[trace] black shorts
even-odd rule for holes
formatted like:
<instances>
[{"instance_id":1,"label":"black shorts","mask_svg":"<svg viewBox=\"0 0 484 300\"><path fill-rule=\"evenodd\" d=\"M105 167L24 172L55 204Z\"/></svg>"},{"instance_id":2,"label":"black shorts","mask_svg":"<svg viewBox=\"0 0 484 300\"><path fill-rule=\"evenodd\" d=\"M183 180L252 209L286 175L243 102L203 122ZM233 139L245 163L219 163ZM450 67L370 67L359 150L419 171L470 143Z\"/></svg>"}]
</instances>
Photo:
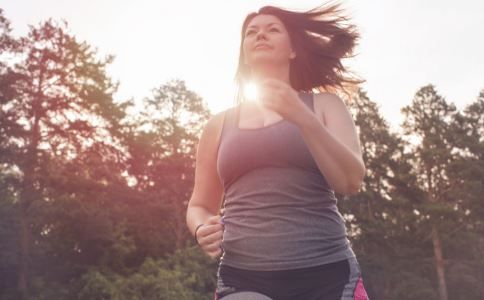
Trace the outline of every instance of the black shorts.
<instances>
[{"instance_id":1,"label":"black shorts","mask_svg":"<svg viewBox=\"0 0 484 300\"><path fill-rule=\"evenodd\" d=\"M289 300L297 299L310 300L367 300L368 297L364 288L359 265L355 257L349 259L313 267L299 269L275 271L263 271L245 270L225 265L220 265L217 274L217 286L215 294L215 300Z\"/></svg>"}]
</instances>

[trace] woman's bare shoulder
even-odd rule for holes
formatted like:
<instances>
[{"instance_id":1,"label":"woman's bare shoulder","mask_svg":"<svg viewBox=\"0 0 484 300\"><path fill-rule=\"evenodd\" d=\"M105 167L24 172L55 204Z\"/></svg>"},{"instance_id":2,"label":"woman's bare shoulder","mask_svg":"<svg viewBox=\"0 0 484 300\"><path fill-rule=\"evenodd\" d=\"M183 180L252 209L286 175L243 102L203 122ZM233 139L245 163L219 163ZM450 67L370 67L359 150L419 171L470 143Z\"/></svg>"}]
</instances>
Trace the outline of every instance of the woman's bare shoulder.
<instances>
[{"instance_id":1,"label":"woman's bare shoulder","mask_svg":"<svg viewBox=\"0 0 484 300\"><path fill-rule=\"evenodd\" d=\"M329 92L320 92L318 93L314 93L314 108L315 112L325 118L330 115L341 111L342 108L346 109L346 105L342 99L337 95L333 93Z\"/></svg>"},{"instance_id":2,"label":"woman's bare shoulder","mask_svg":"<svg viewBox=\"0 0 484 300\"><path fill-rule=\"evenodd\" d=\"M343 101L339 96L333 93L329 92L319 92L314 94L313 93L315 102L316 102L321 105L337 105Z\"/></svg>"},{"instance_id":3,"label":"woman's bare shoulder","mask_svg":"<svg viewBox=\"0 0 484 300\"><path fill-rule=\"evenodd\" d=\"M219 131L222 129L225 118L229 111L230 110L234 107L230 107L228 108L216 113L210 117L206 124L204 128L204 131Z\"/></svg>"},{"instance_id":4,"label":"woman's bare shoulder","mask_svg":"<svg viewBox=\"0 0 484 300\"><path fill-rule=\"evenodd\" d=\"M327 125L327 116L331 114L331 112L335 110L335 107L340 106L343 101L341 99L338 95L328 92L313 93L313 100L314 98L313 104L314 112L318 118L322 121L324 125Z\"/></svg>"},{"instance_id":5,"label":"woman's bare shoulder","mask_svg":"<svg viewBox=\"0 0 484 300\"><path fill-rule=\"evenodd\" d=\"M223 125L223 124L227 110L223 110L211 116L207 122L204 128L204 131L211 131L216 130Z\"/></svg>"},{"instance_id":6,"label":"woman's bare shoulder","mask_svg":"<svg viewBox=\"0 0 484 300\"><path fill-rule=\"evenodd\" d=\"M235 107L230 107L223 110L211 116L205 125L202 134L200 142L204 142L218 144L223 127L224 121L229 111Z\"/></svg>"}]
</instances>

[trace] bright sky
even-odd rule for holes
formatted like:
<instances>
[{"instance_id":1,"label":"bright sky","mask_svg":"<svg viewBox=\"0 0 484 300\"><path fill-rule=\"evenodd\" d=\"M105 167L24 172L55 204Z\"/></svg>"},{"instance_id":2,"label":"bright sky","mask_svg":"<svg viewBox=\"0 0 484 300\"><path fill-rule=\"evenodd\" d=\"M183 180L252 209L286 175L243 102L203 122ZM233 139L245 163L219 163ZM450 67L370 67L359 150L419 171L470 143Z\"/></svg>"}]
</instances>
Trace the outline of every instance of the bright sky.
<instances>
[{"instance_id":1,"label":"bright sky","mask_svg":"<svg viewBox=\"0 0 484 300\"><path fill-rule=\"evenodd\" d=\"M233 105L234 93L233 79L238 58L239 32L245 15L265 5L274 5L292 9L307 10L324 2L307 0L293 1L263 1L255 0L233 1L214 1L178 0L166 1L144 0L134 1L96 0L74 1L48 0L39 1L7 0L2 3L5 15L12 23L14 36L24 35L28 30L28 25L38 23L49 18L67 20L72 34L98 48L100 55L112 54L117 57L109 69L110 75L121 83L116 99L121 100L133 97L138 100L150 95L152 89L174 78L184 79L188 87L203 97L214 114ZM429 83L435 84L439 93L460 109L475 100L484 85L484 0L451 1L447 0L342 0L343 6L353 18L362 35L355 59L347 60L345 64L367 81L363 86L372 100L378 103L382 114L394 129L402 122L400 108L410 103L416 91L421 87Z\"/></svg>"}]
</instances>

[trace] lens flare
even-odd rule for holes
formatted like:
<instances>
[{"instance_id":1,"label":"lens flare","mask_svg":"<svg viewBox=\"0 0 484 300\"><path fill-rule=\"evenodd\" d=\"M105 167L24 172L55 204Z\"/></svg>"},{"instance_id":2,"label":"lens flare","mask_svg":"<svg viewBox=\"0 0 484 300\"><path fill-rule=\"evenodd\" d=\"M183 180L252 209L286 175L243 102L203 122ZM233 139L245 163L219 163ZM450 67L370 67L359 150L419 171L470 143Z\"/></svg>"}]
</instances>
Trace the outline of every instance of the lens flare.
<instances>
[{"instance_id":1,"label":"lens flare","mask_svg":"<svg viewBox=\"0 0 484 300\"><path fill-rule=\"evenodd\" d=\"M243 90L244 94L244 98L250 101L257 101L258 93L258 89L255 83L251 82L247 82L249 83L245 84Z\"/></svg>"}]
</instances>

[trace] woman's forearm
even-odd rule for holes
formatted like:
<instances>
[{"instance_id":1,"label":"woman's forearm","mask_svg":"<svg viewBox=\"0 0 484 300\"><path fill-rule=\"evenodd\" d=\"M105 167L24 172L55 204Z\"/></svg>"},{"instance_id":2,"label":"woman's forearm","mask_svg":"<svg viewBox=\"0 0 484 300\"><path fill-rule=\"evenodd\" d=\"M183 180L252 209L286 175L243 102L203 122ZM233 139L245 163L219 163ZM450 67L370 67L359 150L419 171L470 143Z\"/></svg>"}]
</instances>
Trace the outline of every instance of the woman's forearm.
<instances>
[{"instance_id":1,"label":"woman's forearm","mask_svg":"<svg viewBox=\"0 0 484 300\"><path fill-rule=\"evenodd\" d=\"M341 142L317 119L314 114L305 118L298 125L301 133L307 145L321 172L324 176L329 184L336 192L347 195L356 193L360 188L365 172L365 168L361 159L348 147Z\"/></svg>"},{"instance_id":2,"label":"woman's forearm","mask_svg":"<svg viewBox=\"0 0 484 300\"><path fill-rule=\"evenodd\" d=\"M209 210L204 207L200 206L192 205L193 206L188 206L186 216L186 220L188 228L192 235L194 235L194 232L196 228L199 224L206 223L206 222L209 218L213 216L213 215Z\"/></svg>"}]
</instances>

